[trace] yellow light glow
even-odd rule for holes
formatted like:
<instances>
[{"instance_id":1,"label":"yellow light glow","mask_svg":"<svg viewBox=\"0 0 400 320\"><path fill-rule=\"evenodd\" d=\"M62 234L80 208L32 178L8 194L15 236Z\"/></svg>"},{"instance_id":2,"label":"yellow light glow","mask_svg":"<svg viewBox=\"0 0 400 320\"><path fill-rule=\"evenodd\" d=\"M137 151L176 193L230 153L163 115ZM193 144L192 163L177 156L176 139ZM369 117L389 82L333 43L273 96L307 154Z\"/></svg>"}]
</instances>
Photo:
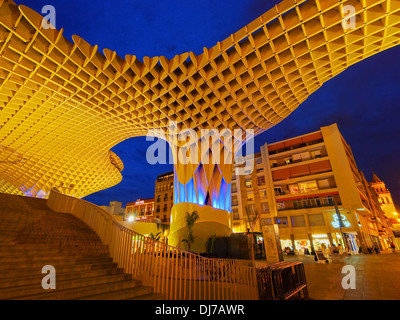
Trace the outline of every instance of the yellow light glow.
<instances>
[{"instance_id":1,"label":"yellow light glow","mask_svg":"<svg viewBox=\"0 0 400 320\"><path fill-rule=\"evenodd\" d=\"M169 120L174 119L181 128L230 130L245 127L257 134L269 129L291 114L311 93L352 65L370 56L399 44L399 27L398 1L387 1L377 9L375 1L363 1L356 28L350 32L336 31L343 18L341 14L329 14L342 9L343 1L314 0L311 6L303 5L304 1L285 1L234 34L198 55L188 51L169 59L162 57L144 57L142 62L134 55L118 56L116 52L106 49L101 54L97 45L93 46L78 36L72 36L73 43L63 36L63 30L41 28L42 15L29 8L10 1L0 1L1 29L0 81L1 109L0 126L1 158L13 161L0 161L0 192L14 193L46 198L53 187L68 195L82 197L118 184L122 179L123 162L109 149L128 138L148 135L152 128L167 129ZM177 169L179 182L186 185L198 166L190 163L190 167ZM229 166L218 165L224 179L230 184L232 170ZM308 27L315 20L325 20L325 26ZM336 51L332 56L330 51L346 43L346 49ZM215 175L211 181L222 181ZM325 30L328 26L333 26L330 33ZM353 40L360 38L362 44ZM378 28L378 33L369 31ZM189 108L194 111L183 112Z\"/></svg>"},{"instance_id":2,"label":"yellow light glow","mask_svg":"<svg viewBox=\"0 0 400 320\"><path fill-rule=\"evenodd\" d=\"M311 236L313 237L311 238L327 238L328 237L327 234L316 234Z\"/></svg>"}]
</instances>

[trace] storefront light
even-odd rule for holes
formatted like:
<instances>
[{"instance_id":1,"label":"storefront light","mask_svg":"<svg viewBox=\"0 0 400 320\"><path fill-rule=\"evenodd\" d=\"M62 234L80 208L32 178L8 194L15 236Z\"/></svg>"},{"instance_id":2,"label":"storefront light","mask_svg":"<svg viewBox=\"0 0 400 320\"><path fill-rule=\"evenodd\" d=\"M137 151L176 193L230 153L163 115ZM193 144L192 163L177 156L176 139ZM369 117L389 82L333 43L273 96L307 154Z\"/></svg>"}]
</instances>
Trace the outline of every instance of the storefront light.
<instances>
[{"instance_id":1,"label":"storefront light","mask_svg":"<svg viewBox=\"0 0 400 320\"><path fill-rule=\"evenodd\" d=\"M316 235L312 235L312 238L327 238L327 234L314 234Z\"/></svg>"}]
</instances>

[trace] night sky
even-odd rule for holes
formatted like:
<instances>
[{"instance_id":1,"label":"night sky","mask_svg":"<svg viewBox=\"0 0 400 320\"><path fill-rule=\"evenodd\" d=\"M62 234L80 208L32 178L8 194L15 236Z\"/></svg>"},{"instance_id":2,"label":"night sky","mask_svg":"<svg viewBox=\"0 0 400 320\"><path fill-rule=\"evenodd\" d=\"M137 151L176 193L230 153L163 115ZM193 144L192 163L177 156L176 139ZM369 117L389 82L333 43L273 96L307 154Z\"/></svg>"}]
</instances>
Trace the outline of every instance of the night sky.
<instances>
[{"instance_id":1,"label":"night sky","mask_svg":"<svg viewBox=\"0 0 400 320\"><path fill-rule=\"evenodd\" d=\"M52 5L57 9L56 24L57 29L64 28L64 35L71 40L72 34L77 34L93 45L98 44L101 52L105 47L115 51L123 58L126 54L135 54L141 61L144 56L165 56L170 59L176 55L189 51L199 54L203 52L203 47L211 47L228 37L267 11L281 1L267 0L149 0L144 1L130 0L109 1L67 0L35 1L19 0L16 3L26 5L39 12L44 5ZM399 148L400 138L400 45L362 61L326 83L287 118L273 128L255 138L256 151L266 142L272 142L318 130L322 126L337 123L345 139L352 148L358 166L365 174L368 180L372 179L371 169L387 184L397 205L400 209L400 174L399 170L400 152ZM148 165L145 157L146 151L151 142L146 142L145 138L132 138L116 146L112 150L124 161L123 181L116 186L84 198L99 205L106 205L110 201L116 200L125 203L135 201L139 198L150 198L154 196L154 182L158 174L172 170L172 165Z\"/></svg>"}]
</instances>

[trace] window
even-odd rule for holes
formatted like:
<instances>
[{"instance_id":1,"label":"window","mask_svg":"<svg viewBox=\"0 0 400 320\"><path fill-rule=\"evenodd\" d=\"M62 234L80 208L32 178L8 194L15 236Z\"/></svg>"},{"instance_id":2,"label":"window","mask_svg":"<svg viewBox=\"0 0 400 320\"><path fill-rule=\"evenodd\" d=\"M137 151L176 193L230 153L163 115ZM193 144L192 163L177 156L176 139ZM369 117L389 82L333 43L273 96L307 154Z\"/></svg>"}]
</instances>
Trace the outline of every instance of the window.
<instances>
[{"instance_id":1,"label":"window","mask_svg":"<svg viewBox=\"0 0 400 320\"><path fill-rule=\"evenodd\" d=\"M247 188L252 188L252 180L251 179L247 179L245 182L246 189Z\"/></svg>"},{"instance_id":2,"label":"window","mask_svg":"<svg viewBox=\"0 0 400 320\"><path fill-rule=\"evenodd\" d=\"M329 180L327 179L323 179L325 180L319 180L318 183L319 188L322 189L329 188L330 186Z\"/></svg>"},{"instance_id":3,"label":"window","mask_svg":"<svg viewBox=\"0 0 400 320\"><path fill-rule=\"evenodd\" d=\"M254 201L254 194L252 193L248 193L247 195L248 201Z\"/></svg>"},{"instance_id":4,"label":"window","mask_svg":"<svg viewBox=\"0 0 400 320\"><path fill-rule=\"evenodd\" d=\"M305 219L303 215L299 216L292 216L291 219L292 227L304 227L306 226Z\"/></svg>"},{"instance_id":5,"label":"window","mask_svg":"<svg viewBox=\"0 0 400 320\"><path fill-rule=\"evenodd\" d=\"M156 211L158 214L160 211L160 206L158 204Z\"/></svg>"},{"instance_id":6,"label":"window","mask_svg":"<svg viewBox=\"0 0 400 320\"><path fill-rule=\"evenodd\" d=\"M265 184L265 178L266 177L262 176L257 178L258 182L258 186L266 185Z\"/></svg>"},{"instance_id":7,"label":"window","mask_svg":"<svg viewBox=\"0 0 400 320\"><path fill-rule=\"evenodd\" d=\"M295 194L299 193L299 188L297 184L291 184L293 185L289 185L289 190L291 194Z\"/></svg>"},{"instance_id":8,"label":"window","mask_svg":"<svg viewBox=\"0 0 400 320\"><path fill-rule=\"evenodd\" d=\"M263 199L267 199L267 193L266 189L261 189L260 192L260 198Z\"/></svg>"},{"instance_id":9,"label":"window","mask_svg":"<svg viewBox=\"0 0 400 320\"><path fill-rule=\"evenodd\" d=\"M290 158L285 158L284 160L287 165L293 163L293 162L292 158L288 157Z\"/></svg>"},{"instance_id":10,"label":"window","mask_svg":"<svg viewBox=\"0 0 400 320\"><path fill-rule=\"evenodd\" d=\"M269 209L268 202L264 202L266 203L261 203L262 213L270 212L269 211Z\"/></svg>"},{"instance_id":11,"label":"window","mask_svg":"<svg viewBox=\"0 0 400 320\"><path fill-rule=\"evenodd\" d=\"M284 210L285 208L285 203L282 201L277 201L277 210Z\"/></svg>"},{"instance_id":12,"label":"window","mask_svg":"<svg viewBox=\"0 0 400 320\"><path fill-rule=\"evenodd\" d=\"M310 226L324 226L325 224L325 223L324 219L323 214L311 214L313 215L308 215L308 218Z\"/></svg>"},{"instance_id":13,"label":"window","mask_svg":"<svg viewBox=\"0 0 400 320\"><path fill-rule=\"evenodd\" d=\"M298 184L299 188L299 191L302 193L316 191L318 190L318 187L316 181L310 181L306 182L303 182Z\"/></svg>"},{"instance_id":14,"label":"window","mask_svg":"<svg viewBox=\"0 0 400 320\"><path fill-rule=\"evenodd\" d=\"M272 223L272 218L261 218L261 219L260 221L262 226L267 225L271 225Z\"/></svg>"},{"instance_id":15,"label":"window","mask_svg":"<svg viewBox=\"0 0 400 320\"><path fill-rule=\"evenodd\" d=\"M311 152L311 156L313 159L316 158L321 158L321 152L320 150L316 150Z\"/></svg>"},{"instance_id":16,"label":"window","mask_svg":"<svg viewBox=\"0 0 400 320\"><path fill-rule=\"evenodd\" d=\"M276 197L277 196L279 196L284 194L282 190L282 187L274 187Z\"/></svg>"},{"instance_id":17,"label":"window","mask_svg":"<svg viewBox=\"0 0 400 320\"><path fill-rule=\"evenodd\" d=\"M288 221L287 217L276 217L275 219L275 223L279 225L280 228L283 228L288 227Z\"/></svg>"}]
</instances>

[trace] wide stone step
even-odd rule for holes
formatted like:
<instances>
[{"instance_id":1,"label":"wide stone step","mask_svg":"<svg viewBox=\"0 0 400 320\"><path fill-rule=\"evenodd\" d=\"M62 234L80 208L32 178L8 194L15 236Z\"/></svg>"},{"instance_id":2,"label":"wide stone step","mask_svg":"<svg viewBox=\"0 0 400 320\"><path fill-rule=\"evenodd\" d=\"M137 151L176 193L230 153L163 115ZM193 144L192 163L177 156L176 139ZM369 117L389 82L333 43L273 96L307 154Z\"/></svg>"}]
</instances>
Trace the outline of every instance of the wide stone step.
<instances>
[{"instance_id":1,"label":"wide stone step","mask_svg":"<svg viewBox=\"0 0 400 320\"><path fill-rule=\"evenodd\" d=\"M43 252L37 254L33 254L19 255L21 254L16 255L12 255L0 256L0 265L5 264L26 263L30 263L38 261L50 260L62 260L69 261L73 260L92 259L110 259L110 257L105 255L98 255L88 256L87 254L77 253L57 253L57 255L49 255L49 253Z\"/></svg>"},{"instance_id":2,"label":"wide stone step","mask_svg":"<svg viewBox=\"0 0 400 320\"><path fill-rule=\"evenodd\" d=\"M133 291L137 287L141 288L140 285L141 282L137 280L126 280L122 281L89 286L71 289L59 290L53 290L43 294L39 294L26 296L22 296L12 299L19 300L69 300L82 299L82 297L88 297L96 295L105 295L105 296L111 292L122 291L129 289ZM145 292L146 290L137 289L138 295L142 295L150 292Z\"/></svg>"},{"instance_id":3,"label":"wide stone step","mask_svg":"<svg viewBox=\"0 0 400 320\"><path fill-rule=\"evenodd\" d=\"M64 265L53 265L56 269L56 274L60 272L76 272L93 270L117 268L117 263L88 263L84 264ZM42 275L41 271L44 265L33 268L13 268L1 270L0 275L0 280L12 277L22 276L33 276Z\"/></svg>"},{"instance_id":4,"label":"wide stone step","mask_svg":"<svg viewBox=\"0 0 400 320\"><path fill-rule=\"evenodd\" d=\"M27 268L42 267L46 265L53 265L56 269L57 266L78 265L82 264L111 263L113 260L109 257L94 258L92 257L76 259L59 259L59 257L50 256L48 257L38 257L38 259L33 261L12 262L0 264L0 271L5 269L22 268Z\"/></svg>"},{"instance_id":5,"label":"wide stone step","mask_svg":"<svg viewBox=\"0 0 400 320\"><path fill-rule=\"evenodd\" d=\"M130 276L126 274L117 274L113 275L110 275L98 277L99 276L84 278L67 280L65 281L60 281L56 276L56 287L55 291L60 291L76 289L80 289L83 287L90 287L98 285L116 283L124 281L131 280ZM24 296L38 295L39 294L47 293L48 291L42 288L41 279L36 284L32 285L25 285L9 288L0 289L0 299L12 299Z\"/></svg>"},{"instance_id":6,"label":"wide stone step","mask_svg":"<svg viewBox=\"0 0 400 320\"><path fill-rule=\"evenodd\" d=\"M0 250L0 259L6 257L13 258L29 256L29 257L38 256L58 256L58 255L66 257L70 256L70 257L82 255L80 256L108 256L105 250L84 250L84 248L79 248L79 250L75 249L75 250L60 249L38 250L21 250L13 251L15 250L4 251Z\"/></svg>"},{"instance_id":7,"label":"wide stone step","mask_svg":"<svg viewBox=\"0 0 400 320\"><path fill-rule=\"evenodd\" d=\"M56 281L64 281L85 278L91 277L111 275L116 274L122 274L124 270L121 268L108 268L110 269L89 270L74 272L56 272ZM24 285L32 285L42 281L44 274L39 275L35 274L33 275L22 276L20 275L11 275L7 278L3 277L0 283L0 289Z\"/></svg>"},{"instance_id":8,"label":"wide stone step","mask_svg":"<svg viewBox=\"0 0 400 320\"><path fill-rule=\"evenodd\" d=\"M96 299L100 300L117 299L133 299L148 300L163 299L164 295L154 294L152 288L142 285L142 281L133 279L114 263L110 255L108 246L104 245L96 233L84 222L70 214L55 212L48 208L46 200L25 197L0 194L0 299L43 299L47 300L60 299ZM42 274L42 268L46 265L53 265L56 270L56 290L43 290L42 281L47 274Z\"/></svg>"}]
</instances>

